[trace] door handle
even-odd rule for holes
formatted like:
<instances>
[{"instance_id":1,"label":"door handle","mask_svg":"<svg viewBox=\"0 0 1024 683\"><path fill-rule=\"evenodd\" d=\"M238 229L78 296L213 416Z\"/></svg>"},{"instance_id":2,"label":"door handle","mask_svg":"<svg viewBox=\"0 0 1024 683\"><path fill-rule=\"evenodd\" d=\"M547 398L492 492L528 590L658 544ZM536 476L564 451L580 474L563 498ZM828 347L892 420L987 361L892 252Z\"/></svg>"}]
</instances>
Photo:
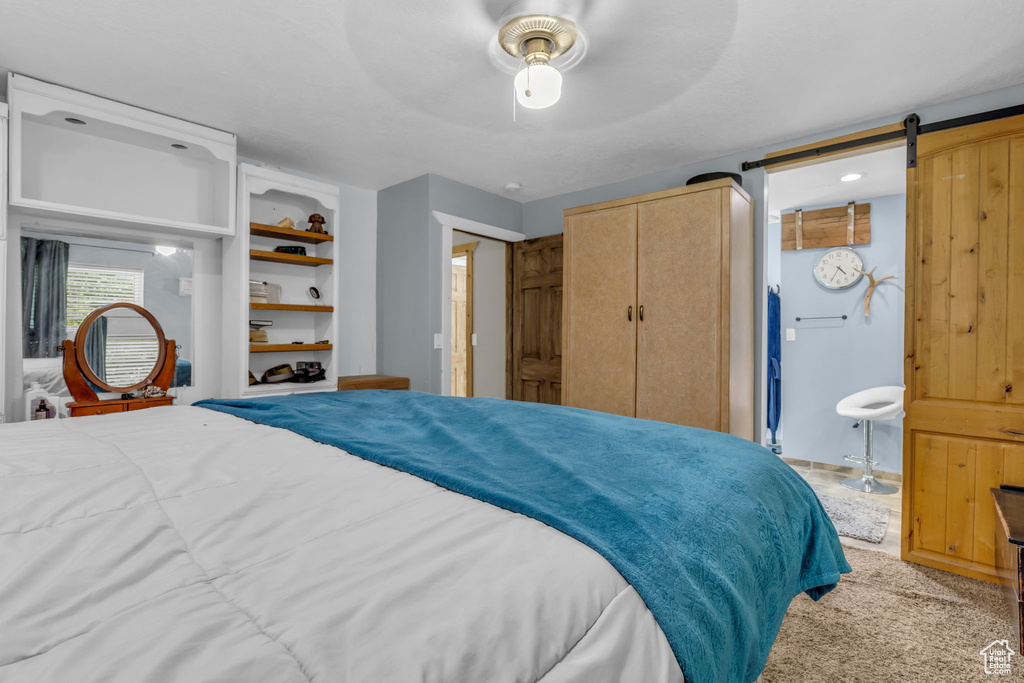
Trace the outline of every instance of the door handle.
<instances>
[{"instance_id":1,"label":"door handle","mask_svg":"<svg viewBox=\"0 0 1024 683\"><path fill-rule=\"evenodd\" d=\"M644 317L644 306L640 305L638 310L639 318L640 321L643 321Z\"/></svg>"},{"instance_id":2,"label":"door handle","mask_svg":"<svg viewBox=\"0 0 1024 683\"><path fill-rule=\"evenodd\" d=\"M627 310L627 319L628 321L632 321L632 315L633 307L630 305Z\"/></svg>"}]
</instances>

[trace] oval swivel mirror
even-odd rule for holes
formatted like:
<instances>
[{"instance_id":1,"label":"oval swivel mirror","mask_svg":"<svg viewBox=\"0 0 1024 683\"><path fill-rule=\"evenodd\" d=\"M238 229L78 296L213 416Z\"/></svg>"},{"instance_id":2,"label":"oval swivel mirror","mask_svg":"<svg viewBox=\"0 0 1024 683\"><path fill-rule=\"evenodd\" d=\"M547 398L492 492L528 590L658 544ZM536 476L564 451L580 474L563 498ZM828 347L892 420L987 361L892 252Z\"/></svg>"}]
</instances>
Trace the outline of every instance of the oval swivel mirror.
<instances>
[{"instance_id":1,"label":"oval swivel mirror","mask_svg":"<svg viewBox=\"0 0 1024 683\"><path fill-rule=\"evenodd\" d=\"M165 339L161 326L149 311L132 303L120 302L99 308L91 312L80 325L74 341L64 340L64 377L69 390L76 402L98 401L96 390L125 395L153 384L165 393L172 382L175 368L175 341Z\"/></svg>"}]
</instances>

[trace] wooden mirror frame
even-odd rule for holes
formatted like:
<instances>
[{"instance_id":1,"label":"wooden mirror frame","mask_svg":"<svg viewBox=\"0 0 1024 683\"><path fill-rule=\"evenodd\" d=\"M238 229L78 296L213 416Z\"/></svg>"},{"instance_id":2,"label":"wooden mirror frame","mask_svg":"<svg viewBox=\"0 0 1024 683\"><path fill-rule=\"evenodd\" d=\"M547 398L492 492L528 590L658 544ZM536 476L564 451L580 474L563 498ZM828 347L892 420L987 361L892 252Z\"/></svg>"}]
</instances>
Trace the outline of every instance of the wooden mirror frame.
<instances>
[{"instance_id":1,"label":"wooden mirror frame","mask_svg":"<svg viewBox=\"0 0 1024 683\"><path fill-rule=\"evenodd\" d=\"M74 341L68 340L63 341L64 355L63 369L65 381L71 394L76 401L97 401L97 395L89 383L106 392L121 394L129 393L153 384L166 392L171 384L175 367L174 358L175 341L165 339L162 328L151 313L138 305L126 302L117 302L94 310L84 319L77 332ZM152 370L140 383L127 387L115 387L97 377L89 366L85 356L85 342L89 331L95 321L107 311L124 308L137 312L147 320L156 332L158 343L158 356Z\"/></svg>"}]
</instances>

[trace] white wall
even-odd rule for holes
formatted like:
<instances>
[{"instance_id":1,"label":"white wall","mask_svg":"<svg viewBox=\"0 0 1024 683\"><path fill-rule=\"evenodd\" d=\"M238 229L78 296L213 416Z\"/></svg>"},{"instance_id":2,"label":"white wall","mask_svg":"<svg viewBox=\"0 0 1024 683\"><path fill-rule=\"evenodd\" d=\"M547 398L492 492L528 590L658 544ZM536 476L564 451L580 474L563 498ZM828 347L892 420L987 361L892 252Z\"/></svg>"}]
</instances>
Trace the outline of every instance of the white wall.
<instances>
[{"instance_id":1,"label":"white wall","mask_svg":"<svg viewBox=\"0 0 1024 683\"><path fill-rule=\"evenodd\" d=\"M477 344L473 350L473 395L496 398L505 398L506 337L505 312L506 297L505 244L506 243L453 230L453 246L479 241L473 255L474 332L477 336Z\"/></svg>"}]
</instances>

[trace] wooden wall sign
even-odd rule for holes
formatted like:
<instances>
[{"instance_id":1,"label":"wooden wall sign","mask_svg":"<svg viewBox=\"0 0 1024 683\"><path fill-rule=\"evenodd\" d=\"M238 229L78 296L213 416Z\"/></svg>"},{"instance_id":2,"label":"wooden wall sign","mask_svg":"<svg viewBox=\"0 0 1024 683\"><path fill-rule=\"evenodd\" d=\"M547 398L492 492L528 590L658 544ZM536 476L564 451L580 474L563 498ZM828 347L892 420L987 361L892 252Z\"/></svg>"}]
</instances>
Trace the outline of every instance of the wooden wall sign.
<instances>
[{"instance_id":1,"label":"wooden wall sign","mask_svg":"<svg viewBox=\"0 0 1024 683\"><path fill-rule=\"evenodd\" d=\"M782 215L781 245L782 250L792 250L849 246L870 243L870 204L851 205L811 211L799 211ZM851 206L853 210L853 219L852 242L849 223Z\"/></svg>"}]
</instances>

